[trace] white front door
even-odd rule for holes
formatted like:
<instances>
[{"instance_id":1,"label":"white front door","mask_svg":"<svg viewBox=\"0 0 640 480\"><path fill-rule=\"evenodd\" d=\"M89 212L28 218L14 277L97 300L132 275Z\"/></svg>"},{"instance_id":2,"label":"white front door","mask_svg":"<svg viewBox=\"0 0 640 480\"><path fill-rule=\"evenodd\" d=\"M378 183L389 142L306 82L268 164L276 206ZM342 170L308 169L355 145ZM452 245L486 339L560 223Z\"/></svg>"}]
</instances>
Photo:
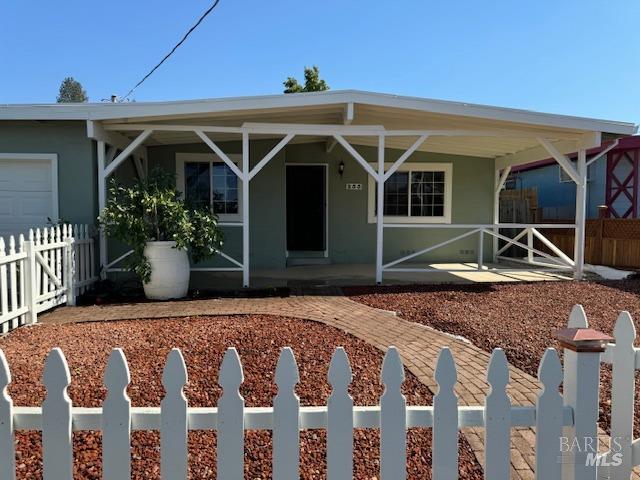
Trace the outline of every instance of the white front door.
<instances>
[{"instance_id":1,"label":"white front door","mask_svg":"<svg viewBox=\"0 0 640 480\"><path fill-rule=\"evenodd\" d=\"M27 234L30 228L41 227L47 224L48 219L58 220L57 167L57 156L48 154L0 154L0 236Z\"/></svg>"}]
</instances>

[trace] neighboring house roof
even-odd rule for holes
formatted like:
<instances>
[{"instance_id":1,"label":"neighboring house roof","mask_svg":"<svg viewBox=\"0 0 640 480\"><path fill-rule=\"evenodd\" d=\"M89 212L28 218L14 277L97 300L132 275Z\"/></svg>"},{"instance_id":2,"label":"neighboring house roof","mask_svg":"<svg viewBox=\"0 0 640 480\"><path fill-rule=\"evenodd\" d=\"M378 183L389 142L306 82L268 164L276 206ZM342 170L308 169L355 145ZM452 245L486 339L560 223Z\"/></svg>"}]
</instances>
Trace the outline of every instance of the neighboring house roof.
<instances>
[{"instance_id":1,"label":"neighboring house roof","mask_svg":"<svg viewBox=\"0 0 640 480\"><path fill-rule=\"evenodd\" d=\"M387 108L405 109L438 114L451 115L579 130L596 131L625 135L636 133L636 127L633 123L553 114L517 109L431 99L385 94L353 90L336 90L323 92L195 100L180 101L108 103L0 105L0 120L104 120L126 118L140 118L173 115L211 114L217 112L230 112L248 110L262 110L325 106L335 104L361 104Z\"/></svg>"},{"instance_id":2,"label":"neighboring house roof","mask_svg":"<svg viewBox=\"0 0 640 480\"><path fill-rule=\"evenodd\" d=\"M640 149L640 135L634 135L621 138L617 140L617 145L609 150L611 152L618 152L623 150ZM545 167L549 165L556 165L557 161L553 158L548 158L541 160L520 165L512 166L511 173L523 172ZM600 153L609 148L616 140L610 140L612 141L603 142L601 146L586 150L587 157L591 157ZM577 158L577 152L573 152L566 155L571 159Z\"/></svg>"}]
</instances>

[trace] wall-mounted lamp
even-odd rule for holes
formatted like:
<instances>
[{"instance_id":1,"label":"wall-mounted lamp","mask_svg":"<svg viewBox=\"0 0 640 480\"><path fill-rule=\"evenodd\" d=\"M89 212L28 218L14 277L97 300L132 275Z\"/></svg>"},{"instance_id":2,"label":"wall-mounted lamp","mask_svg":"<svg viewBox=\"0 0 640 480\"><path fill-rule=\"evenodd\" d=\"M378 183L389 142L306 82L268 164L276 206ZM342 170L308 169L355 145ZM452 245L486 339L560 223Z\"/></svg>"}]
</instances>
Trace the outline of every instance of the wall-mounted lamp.
<instances>
[{"instance_id":1,"label":"wall-mounted lamp","mask_svg":"<svg viewBox=\"0 0 640 480\"><path fill-rule=\"evenodd\" d=\"M345 168L345 165L343 160L341 160L338 167L338 171L340 176L342 176L344 172Z\"/></svg>"}]
</instances>

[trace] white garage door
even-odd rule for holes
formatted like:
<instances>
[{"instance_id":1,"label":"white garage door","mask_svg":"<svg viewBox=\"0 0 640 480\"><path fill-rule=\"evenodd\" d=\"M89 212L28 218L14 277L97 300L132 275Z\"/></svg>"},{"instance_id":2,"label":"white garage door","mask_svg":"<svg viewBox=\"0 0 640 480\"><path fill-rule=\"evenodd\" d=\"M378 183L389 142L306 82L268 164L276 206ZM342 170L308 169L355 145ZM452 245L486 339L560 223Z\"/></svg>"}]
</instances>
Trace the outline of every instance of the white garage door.
<instances>
[{"instance_id":1,"label":"white garage door","mask_svg":"<svg viewBox=\"0 0 640 480\"><path fill-rule=\"evenodd\" d=\"M22 233L27 233L29 228L40 227L47 224L49 218L58 219L57 176L57 156L48 154L1 154L0 156L0 236L18 235Z\"/></svg>"}]
</instances>

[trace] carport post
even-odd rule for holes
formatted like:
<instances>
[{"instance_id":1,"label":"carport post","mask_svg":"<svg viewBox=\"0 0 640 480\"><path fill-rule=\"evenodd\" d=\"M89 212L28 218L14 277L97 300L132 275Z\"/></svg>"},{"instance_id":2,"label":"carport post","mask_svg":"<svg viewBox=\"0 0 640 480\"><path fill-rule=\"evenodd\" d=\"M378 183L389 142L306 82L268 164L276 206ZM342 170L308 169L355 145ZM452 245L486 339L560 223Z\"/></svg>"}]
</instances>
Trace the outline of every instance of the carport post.
<instances>
[{"instance_id":1,"label":"carport post","mask_svg":"<svg viewBox=\"0 0 640 480\"><path fill-rule=\"evenodd\" d=\"M579 280L583 279L585 256L585 227L586 205L587 175L586 154L586 149L578 149L577 170L580 182L576 182L576 196L575 231L574 260L575 264L574 269L574 279Z\"/></svg>"},{"instance_id":2,"label":"carport post","mask_svg":"<svg viewBox=\"0 0 640 480\"><path fill-rule=\"evenodd\" d=\"M499 233L500 213L500 193L511 171L511 166L507 166L502 172L496 168L495 175L494 196L493 231L497 234ZM497 254L499 247L499 241L498 237L494 235L492 248L493 250L493 262L497 262Z\"/></svg>"},{"instance_id":3,"label":"carport post","mask_svg":"<svg viewBox=\"0 0 640 480\"><path fill-rule=\"evenodd\" d=\"M242 134L242 170L243 174L242 178L243 186L242 196L243 202L242 206L243 240L243 287L249 287L250 280L249 271L250 262L249 261L250 247L249 224L249 195L250 175L249 152L249 134L245 130Z\"/></svg>"},{"instance_id":4,"label":"carport post","mask_svg":"<svg viewBox=\"0 0 640 480\"><path fill-rule=\"evenodd\" d=\"M376 178L377 186L377 204L376 227L376 283L381 285L383 276L382 264L383 258L384 210L384 193L385 171L384 157L385 143L385 139L384 135L378 135L378 169Z\"/></svg>"},{"instance_id":5,"label":"carport post","mask_svg":"<svg viewBox=\"0 0 640 480\"><path fill-rule=\"evenodd\" d=\"M105 142L101 140L97 141L98 183L98 208L99 214L103 211L106 201L106 179L104 173L105 168L106 146ZM100 272L100 278L106 279L107 259L106 236L103 228L101 227L99 231Z\"/></svg>"}]
</instances>

